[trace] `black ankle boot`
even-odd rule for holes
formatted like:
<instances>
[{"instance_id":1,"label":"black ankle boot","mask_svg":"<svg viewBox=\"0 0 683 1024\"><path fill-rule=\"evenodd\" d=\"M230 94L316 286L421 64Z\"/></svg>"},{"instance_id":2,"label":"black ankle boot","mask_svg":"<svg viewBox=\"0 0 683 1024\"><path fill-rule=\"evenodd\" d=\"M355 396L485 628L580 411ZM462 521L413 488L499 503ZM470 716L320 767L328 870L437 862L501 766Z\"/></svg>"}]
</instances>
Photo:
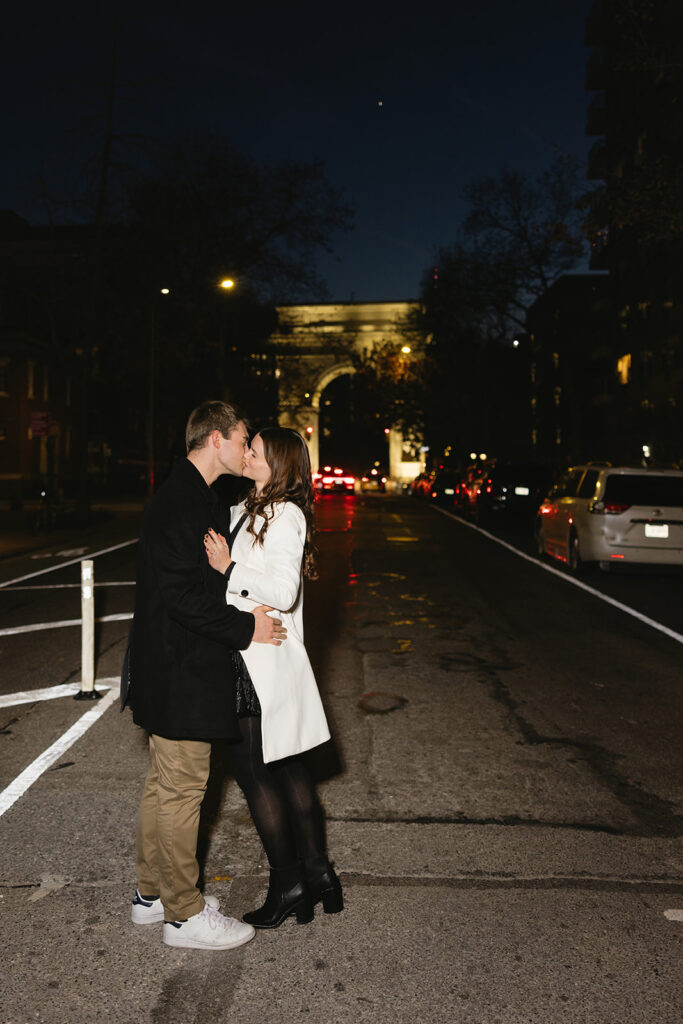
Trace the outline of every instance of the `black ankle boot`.
<instances>
[{"instance_id":1,"label":"black ankle boot","mask_svg":"<svg viewBox=\"0 0 683 1024\"><path fill-rule=\"evenodd\" d=\"M340 882L326 855L321 855L311 858L304 859L304 864L311 899L313 906L322 900L324 913L337 913L343 910L343 895Z\"/></svg>"},{"instance_id":2,"label":"black ankle boot","mask_svg":"<svg viewBox=\"0 0 683 1024\"><path fill-rule=\"evenodd\" d=\"M243 920L258 929L276 928L290 915L295 914L297 923L303 924L313 920L313 908L303 866L300 861L282 868L271 868L270 873L268 893L264 904L260 909L243 914Z\"/></svg>"}]
</instances>

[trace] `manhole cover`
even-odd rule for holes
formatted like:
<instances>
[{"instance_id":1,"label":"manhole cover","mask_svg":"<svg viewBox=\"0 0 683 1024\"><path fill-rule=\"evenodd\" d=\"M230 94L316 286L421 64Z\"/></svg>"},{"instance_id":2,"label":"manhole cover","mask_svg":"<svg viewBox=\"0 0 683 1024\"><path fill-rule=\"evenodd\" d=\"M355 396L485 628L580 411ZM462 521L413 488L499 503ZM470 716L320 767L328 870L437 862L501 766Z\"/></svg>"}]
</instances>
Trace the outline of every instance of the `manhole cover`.
<instances>
[{"instance_id":1,"label":"manhole cover","mask_svg":"<svg viewBox=\"0 0 683 1024\"><path fill-rule=\"evenodd\" d=\"M407 699L392 693L380 692L370 692L363 695L358 703L358 708L369 714L386 714L402 708L408 703Z\"/></svg>"}]
</instances>

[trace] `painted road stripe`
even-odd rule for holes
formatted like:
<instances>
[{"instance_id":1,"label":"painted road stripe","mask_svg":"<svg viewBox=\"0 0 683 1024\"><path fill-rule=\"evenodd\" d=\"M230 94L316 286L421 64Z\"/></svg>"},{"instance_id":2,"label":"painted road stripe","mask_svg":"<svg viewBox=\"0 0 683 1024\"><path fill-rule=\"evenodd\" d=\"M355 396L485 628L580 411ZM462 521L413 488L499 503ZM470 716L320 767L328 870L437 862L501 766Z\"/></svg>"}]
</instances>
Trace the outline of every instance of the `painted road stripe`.
<instances>
[{"instance_id":1,"label":"painted road stripe","mask_svg":"<svg viewBox=\"0 0 683 1024\"><path fill-rule=\"evenodd\" d=\"M666 635L677 642L683 644L683 634L678 633L632 608L592 587L580 580L540 560L523 552L487 531L462 519L454 514L435 506L430 506L440 513L477 532L510 551L519 557L569 583L635 618L654 629Z\"/></svg>"},{"instance_id":2,"label":"painted road stripe","mask_svg":"<svg viewBox=\"0 0 683 1024\"><path fill-rule=\"evenodd\" d=\"M46 568L29 573L19 577L2 582L0 582L0 589L54 571L58 570L71 565L80 563L84 557L82 554L80 557L59 563ZM101 550L90 553L88 557L92 559L97 557L137 543L139 538L135 538Z\"/></svg>"},{"instance_id":3,"label":"painted road stripe","mask_svg":"<svg viewBox=\"0 0 683 1024\"><path fill-rule=\"evenodd\" d=\"M52 764L56 762L119 698L119 691L114 687L96 705L89 710L69 729L37 758L11 783L0 794L0 817L4 814Z\"/></svg>"},{"instance_id":4,"label":"painted road stripe","mask_svg":"<svg viewBox=\"0 0 683 1024\"><path fill-rule=\"evenodd\" d=\"M45 623L38 623L0 629L0 636L8 636L59 628L82 625L82 618L68 620L63 620ZM103 616L96 618L95 622L99 623L130 620L133 618L133 613L121 613Z\"/></svg>"},{"instance_id":5,"label":"painted road stripe","mask_svg":"<svg viewBox=\"0 0 683 1024\"><path fill-rule=\"evenodd\" d=\"M24 691L19 691L8 694L0 695L0 708L14 706L26 703L31 703L71 696L80 691L81 687L81 681ZM96 680L96 688L109 689L114 686L118 686L120 682L117 677L107 677Z\"/></svg>"}]
</instances>

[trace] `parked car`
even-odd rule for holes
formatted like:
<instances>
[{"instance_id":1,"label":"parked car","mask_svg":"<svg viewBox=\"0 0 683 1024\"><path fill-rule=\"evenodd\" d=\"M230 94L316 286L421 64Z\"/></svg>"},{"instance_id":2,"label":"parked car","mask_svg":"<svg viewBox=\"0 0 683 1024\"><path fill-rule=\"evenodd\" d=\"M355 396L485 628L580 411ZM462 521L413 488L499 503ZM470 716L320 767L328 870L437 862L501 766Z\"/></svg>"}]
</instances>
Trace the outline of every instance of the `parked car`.
<instances>
[{"instance_id":1,"label":"parked car","mask_svg":"<svg viewBox=\"0 0 683 1024\"><path fill-rule=\"evenodd\" d=\"M609 466L604 464L589 464L570 468L564 473L538 511L535 532L539 555L548 554L566 564L575 573L583 562L598 562L601 569L608 569L616 564L668 564L683 565L683 471Z\"/></svg>"},{"instance_id":2,"label":"parked car","mask_svg":"<svg viewBox=\"0 0 683 1024\"><path fill-rule=\"evenodd\" d=\"M313 473L313 483L314 489L320 492L353 492L355 488L355 476L346 472L340 467L323 466L317 472Z\"/></svg>"},{"instance_id":3,"label":"parked car","mask_svg":"<svg viewBox=\"0 0 683 1024\"><path fill-rule=\"evenodd\" d=\"M434 474L431 472L422 472L415 477L410 483L409 488L409 493L414 497L422 498L426 497L429 492L429 488Z\"/></svg>"},{"instance_id":4,"label":"parked car","mask_svg":"<svg viewBox=\"0 0 683 1024\"><path fill-rule=\"evenodd\" d=\"M359 487L361 492L372 491L384 492L386 488L387 477L381 468L374 466L360 477Z\"/></svg>"},{"instance_id":5,"label":"parked car","mask_svg":"<svg viewBox=\"0 0 683 1024\"><path fill-rule=\"evenodd\" d=\"M429 483L428 494L430 501L436 504L452 505L455 499L456 489L460 480L459 476L451 471L447 470L437 470Z\"/></svg>"},{"instance_id":6,"label":"parked car","mask_svg":"<svg viewBox=\"0 0 683 1024\"><path fill-rule=\"evenodd\" d=\"M544 498L549 494L553 484L553 469L549 466L539 464L497 460L489 463L479 485L472 493L470 503L470 512L478 523L485 525L503 520L524 519L531 523Z\"/></svg>"},{"instance_id":7,"label":"parked car","mask_svg":"<svg viewBox=\"0 0 683 1024\"><path fill-rule=\"evenodd\" d=\"M466 468L455 488L454 501L455 510L463 516L474 516L478 494L489 468L487 462L476 462Z\"/></svg>"}]
</instances>

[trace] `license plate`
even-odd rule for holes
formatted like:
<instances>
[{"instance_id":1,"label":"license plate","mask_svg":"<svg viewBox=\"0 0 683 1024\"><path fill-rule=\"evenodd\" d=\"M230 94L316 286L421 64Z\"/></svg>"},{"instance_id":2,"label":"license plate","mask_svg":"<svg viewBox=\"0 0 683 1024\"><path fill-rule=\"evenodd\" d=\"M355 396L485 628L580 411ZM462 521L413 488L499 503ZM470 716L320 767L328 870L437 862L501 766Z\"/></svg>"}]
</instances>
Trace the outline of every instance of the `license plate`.
<instances>
[{"instance_id":1,"label":"license plate","mask_svg":"<svg viewBox=\"0 0 683 1024\"><path fill-rule=\"evenodd\" d=\"M530 491L528 487L520 486L515 486L514 491L515 495L525 496L529 496Z\"/></svg>"},{"instance_id":2,"label":"license plate","mask_svg":"<svg viewBox=\"0 0 683 1024\"><path fill-rule=\"evenodd\" d=\"M669 529L668 524L662 524L646 523L644 527L646 537L659 538L668 538L669 534Z\"/></svg>"},{"instance_id":3,"label":"license plate","mask_svg":"<svg viewBox=\"0 0 683 1024\"><path fill-rule=\"evenodd\" d=\"M452 495L455 493L453 488L444 488L444 494L447 495Z\"/></svg>"}]
</instances>

